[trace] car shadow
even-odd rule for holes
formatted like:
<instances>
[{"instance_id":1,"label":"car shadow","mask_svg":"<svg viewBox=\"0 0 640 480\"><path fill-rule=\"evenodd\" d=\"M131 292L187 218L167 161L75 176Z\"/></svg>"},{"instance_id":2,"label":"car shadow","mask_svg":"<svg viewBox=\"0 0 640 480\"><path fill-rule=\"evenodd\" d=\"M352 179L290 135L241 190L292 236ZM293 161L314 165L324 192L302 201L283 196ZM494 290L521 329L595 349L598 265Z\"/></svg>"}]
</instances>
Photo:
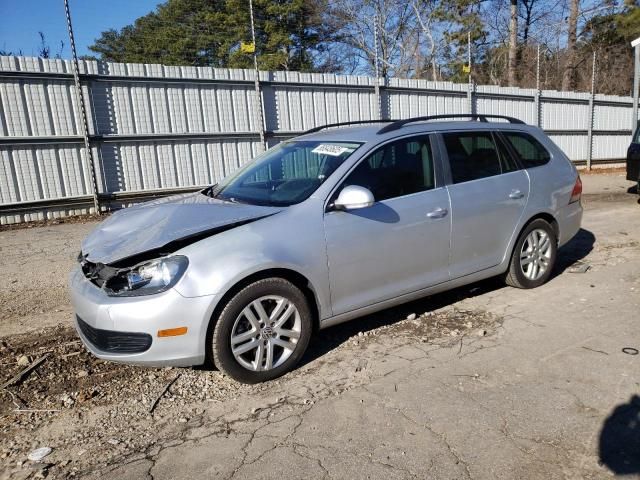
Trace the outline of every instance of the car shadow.
<instances>
[{"instance_id":1,"label":"car shadow","mask_svg":"<svg viewBox=\"0 0 640 480\"><path fill-rule=\"evenodd\" d=\"M309 347L302 360L301 365L309 363L325 355L361 332L365 333L383 326L392 325L405 319L412 313L418 315L432 311L460 301L504 288L507 288L500 277L491 278L390 308L322 330L312 337ZM584 259L593 249L595 238L592 232L581 228L573 239L559 250L555 268L552 275L552 279L564 272L567 268Z\"/></svg>"},{"instance_id":2,"label":"car shadow","mask_svg":"<svg viewBox=\"0 0 640 480\"><path fill-rule=\"evenodd\" d=\"M582 261L593 250L596 239L595 235L591 231L581 228L573 238L558 251L555 267L551 277L552 279L563 273L570 267L578 262Z\"/></svg>"},{"instance_id":3,"label":"car shadow","mask_svg":"<svg viewBox=\"0 0 640 480\"><path fill-rule=\"evenodd\" d=\"M467 298L471 298L506 287L503 281L498 277L485 280L413 301L352 320L320 331L312 337L310 345L301 362L301 366L311 362L323 356L346 342L352 337L357 336L360 332L365 333L383 326L392 325L406 319L412 313L419 315L433 311Z\"/></svg>"},{"instance_id":4,"label":"car shadow","mask_svg":"<svg viewBox=\"0 0 640 480\"><path fill-rule=\"evenodd\" d=\"M387 205L379 202L368 208L360 209L355 209L347 211L348 214L371 220L383 223L398 223L400 217L398 213Z\"/></svg>"},{"instance_id":5,"label":"car shadow","mask_svg":"<svg viewBox=\"0 0 640 480\"><path fill-rule=\"evenodd\" d=\"M627 404L618 405L604 422L599 439L599 459L601 464L605 466L613 473L617 475L623 475L640 474L640 397L634 394Z\"/></svg>"},{"instance_id":6,"label":"car shadow","mask_svg":"<svg viewBox=\"0 0 640 480\"><path fill-rule=\"evenodd\" d=\"M639 184L635 184L637 185L632 186L627 189L627 193L629 194L638 195L640 194L639 188ZM640 204L640 197L637 198L637 203Z\"/></svg>"}]
</instances>

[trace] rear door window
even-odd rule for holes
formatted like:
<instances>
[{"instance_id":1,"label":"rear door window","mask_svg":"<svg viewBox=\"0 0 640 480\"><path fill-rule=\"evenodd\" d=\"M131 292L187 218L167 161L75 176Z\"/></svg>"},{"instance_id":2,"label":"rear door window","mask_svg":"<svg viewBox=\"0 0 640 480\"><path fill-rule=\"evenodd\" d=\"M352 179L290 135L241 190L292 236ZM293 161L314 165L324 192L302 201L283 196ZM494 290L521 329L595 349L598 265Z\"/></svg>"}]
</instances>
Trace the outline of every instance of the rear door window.
<instances>
[{"instance_id":1,"label":"rear door window","mask_svg":"<svg viewBox=\"0 0 640 480\"><path fill-rule=\"evenodd\" d=\"M516 170L517 167L510 156L501 145L496 143L495 139L491 132L485 131L480 132L467 131L461 132L442 133L442 135L448 155L453 183L461 183L502 174Z\"/></svg>"},{"instance_id":2,"label":"rear door window","mask_svg":"<svg viewBox=\"0 0 640 480\"><path fill-rule=\"evenodd\" d=\"M526 168L530 168L540 166L548 163L551 157L550 154L543 145L530 135L523 132L503 131L502 134L513 148L521 163Z\"/></svg>"}]
</instances>

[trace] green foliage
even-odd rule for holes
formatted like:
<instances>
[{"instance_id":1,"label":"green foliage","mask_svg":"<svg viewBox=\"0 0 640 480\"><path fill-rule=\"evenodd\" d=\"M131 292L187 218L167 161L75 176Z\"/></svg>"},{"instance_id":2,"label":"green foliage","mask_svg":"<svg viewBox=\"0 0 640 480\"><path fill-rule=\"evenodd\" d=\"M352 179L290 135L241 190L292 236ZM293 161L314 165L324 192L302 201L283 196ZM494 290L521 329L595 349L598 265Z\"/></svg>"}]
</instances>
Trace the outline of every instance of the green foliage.
<instances>
[{"instance_id":1,"label":"green foliage","mask_svg":"<svg viewBox=\"0 0 640 480\"><path fill-rule=\"evenodd\" d=\"M253 0L258 65L261 70L324 71L373 75L377 56L380 75L466 82L469 77L463 67L467 64L468 36L470 34L473 63L472 76L474 82L503 85L508 79L510 1L501 0ZM574 63L578 90L587 91L591 89L591 60L593 52L597 53L598 74L596 87L599 92L625 94L630 90L632 55L629 42L640 36L640 0L604 0L600 3L582 1L577 36L577 49L568 53L566 28L560 28L566 20L566 9L556 0L522 0L517 2L519 8L517 71L517 85L531 89L538 84L537 67L540 63L540 84L541 88L560 89L569 59ZM153 11L120 30L109 30L103 33L90 48L102 61L243 68L253 68L253 54L241 52L240 44L252 42L249 0L167 0Z\"/></svg>"},{"instance_id":2,"label":"green foliage","mask_svg":"<svg viewBox=\"0 0 640 480\"><path fill-rule=\"evenodd\" d=\"M250 68L253 64L253 55L240 52L240 41L251 42L249 6L248 0L169 0L154 11L136 20L134 24L125 27L119 31L111 30L102 33L101 37L89 48L103 59L109 61L242 68ZM314 54L320 50L329 35L323 28L316 10L318 3L301 0L254 0L254 7L257 50L260 68L267 70L287 70L310 71L320 67L313 62Z\"/></svg>"},{"instance_id":3,"label":"green foliage","mask_svg":"<svg viewBox=\"0 0 640 480\"><path fill-rule=\"evenodd\" d=\"M599 46L624 45L626 48L630 42L640 36L640 7L630 3L625 10L620 13L600 16L595 17L587 24L585 29L588 33L588 44L595 46ZM626 49L631 52L630 48Z\"/></svg>"},{"instance_id":4,"label":"green foliage","mask_svg":"<svg viewBox=\"0 0 640 480\"><path fill-rule=\"evenodd\" d=\"M431 16L434 21L442 26L441 36L446 47L442 49L439 60L442 64L443 69L447 72L447 79L456 82L463 83L468 81L469 74L464 71L464 67L468 64L468 57L469 39L473 55L473 62L477 64L481 63L484 51L482 47L488 37L487 26L483 18L482 2L477 0L444 0L440 1L422 0L422 5L427 8L432 7Z\"/></svg>"}]
</instances>

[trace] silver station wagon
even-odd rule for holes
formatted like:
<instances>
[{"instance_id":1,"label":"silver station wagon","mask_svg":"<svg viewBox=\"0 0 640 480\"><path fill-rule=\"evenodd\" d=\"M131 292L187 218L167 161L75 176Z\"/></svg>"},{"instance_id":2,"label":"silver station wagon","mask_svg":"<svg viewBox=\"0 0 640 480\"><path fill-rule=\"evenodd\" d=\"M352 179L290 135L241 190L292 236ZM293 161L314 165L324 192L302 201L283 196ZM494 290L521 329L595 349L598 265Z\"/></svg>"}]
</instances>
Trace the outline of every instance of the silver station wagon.
<instances>
[{"instance_id":1,"label":"silver station wagon","mask_svg":"<svg viewBox=\"0 0 640 480\"><path fill-rule=\"evenodd\" d=\"M273 379L294 368L305 352L314 331L417 298L498 275L515 288L535 288L550 279L558 248L571 239L581 227L581 182L575 167L542 131L513 118L488 115L417 117L393 122L359 122L319 127L270 149L220 183L196 193L169 197L118 211L100 224L85 240L69 282L78 333L89 350L100 358L134 364L187 366L211 363L237 381L252 383Z\"/></svg>"}]
</instances>

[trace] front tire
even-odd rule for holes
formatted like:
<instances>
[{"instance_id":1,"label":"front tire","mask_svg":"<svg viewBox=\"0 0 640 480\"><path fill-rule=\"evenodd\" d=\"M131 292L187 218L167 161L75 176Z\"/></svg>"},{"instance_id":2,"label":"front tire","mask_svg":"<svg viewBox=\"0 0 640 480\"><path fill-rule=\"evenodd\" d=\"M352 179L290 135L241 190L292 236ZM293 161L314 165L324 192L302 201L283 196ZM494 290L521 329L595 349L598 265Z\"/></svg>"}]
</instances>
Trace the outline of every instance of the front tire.
<instances>
[{"instance_id":1,"label":"front tire","mask_svg":"<svg viewBox=\"0 0 640 480\"><path fill-rule=\"evenodd\" d=\"M557 255L557 237L551 225L543 219L535 219L522 232L513 250L509 268L504 281L509 285L517 288L528 289L538 287L548 280L554 267Z\"/></svg>"},{"instance_id":2,"label":"front tire","mask_svg":"<svg viewBox=\"0 0 640 480\"><path fill-rule=\"evenodd\" d=\"M224 307L218 319L213 332L211 347L213 360L217 367L232 378L240 382L252 384L274 379L292 370L299 362L306 350L311 336L313 323L309 304L303 292L287 280L275 277L257 281L248 285L232 297Z\"/></svg>"}]
</instances>

